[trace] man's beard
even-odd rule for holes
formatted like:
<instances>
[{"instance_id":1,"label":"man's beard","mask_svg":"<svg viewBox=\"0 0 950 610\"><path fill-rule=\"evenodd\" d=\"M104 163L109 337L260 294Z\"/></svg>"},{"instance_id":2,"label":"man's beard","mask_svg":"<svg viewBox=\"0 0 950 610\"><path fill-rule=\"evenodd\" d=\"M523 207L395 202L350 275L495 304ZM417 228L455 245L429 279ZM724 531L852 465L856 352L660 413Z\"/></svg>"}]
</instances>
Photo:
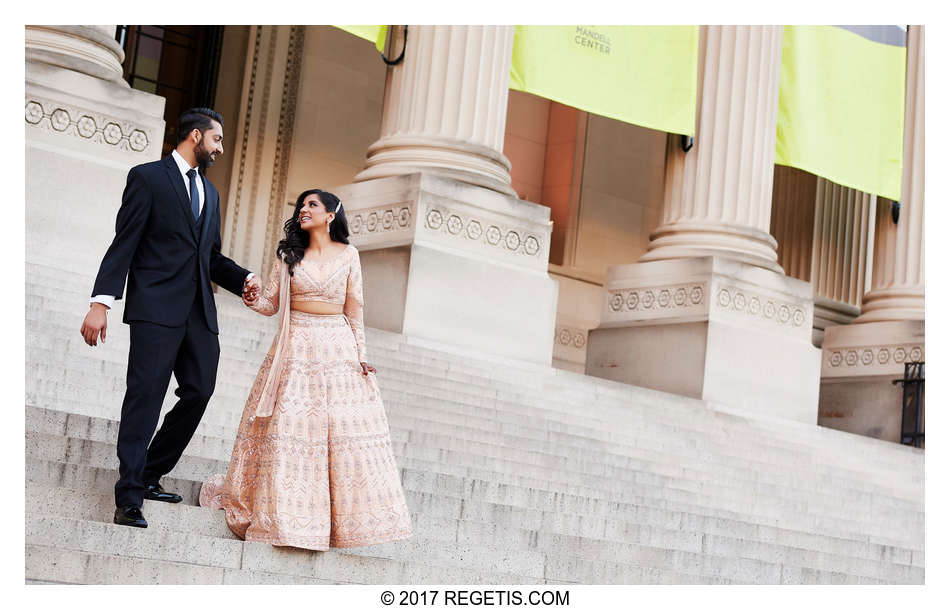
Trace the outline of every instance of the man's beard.
<instances>
[{"instance_id":1,"label":"man's beard","mask_svg":"<svg viewBox=\"0 0 950 610\"><path fill-rule=\"evenodd\" d=\"M213 165L214 161L210 152L205 149L199 144L195 150L196 159L198 163L200 171L204 174L207 169Z\"/></svg>"}]
</instances>

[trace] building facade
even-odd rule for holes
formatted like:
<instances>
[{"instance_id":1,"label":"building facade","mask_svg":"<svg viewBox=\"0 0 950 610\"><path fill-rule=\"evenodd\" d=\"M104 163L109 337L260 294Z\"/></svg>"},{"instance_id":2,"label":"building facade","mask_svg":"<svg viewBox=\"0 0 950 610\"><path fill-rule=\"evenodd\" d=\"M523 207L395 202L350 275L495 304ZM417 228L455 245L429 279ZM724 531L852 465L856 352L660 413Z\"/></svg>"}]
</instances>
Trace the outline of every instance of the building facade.
<instances>
[{"instance_id":1,"label":"building facade","mask_svg":"<svg viewBox=\"0 0 950 610\"><path fill-rule=\"evenodd\" d=\"M212 104L224 116L225 154L207 174L221 192L223 252L253 270L267 270L298 192L317 186L340 195L363 266L367 325L462 349L552 366L698 398L744 411L900 441L902 412L900 379L905 363L924 361L923 104L924 29L908 28L903 194L896 222L893 203L773 162L783 28L701 26L696 139L687 152L680 137L626 124L508 89L513 26L394 26L387 56L405 55L400 63L387 67L371 44L330 26L228 26L204 29L145 26L27 26L26 34L27 263L67 267L92 279L112 235L114 218L129 167L161 157L180 108ZM71 201L69 208L47 209L49 200ZM187 62L197 62L200 69L184 74Z\"/></svg>"}]
</instances>

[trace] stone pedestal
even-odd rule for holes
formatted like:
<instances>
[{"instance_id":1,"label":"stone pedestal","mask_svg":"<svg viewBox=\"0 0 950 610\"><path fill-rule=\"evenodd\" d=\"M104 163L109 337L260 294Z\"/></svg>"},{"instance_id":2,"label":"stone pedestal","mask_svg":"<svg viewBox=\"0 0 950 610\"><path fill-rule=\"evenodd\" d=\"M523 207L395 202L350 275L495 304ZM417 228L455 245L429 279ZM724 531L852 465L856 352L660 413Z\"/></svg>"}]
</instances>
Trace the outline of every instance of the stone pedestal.
<instances>
[{"instance_id":1,"label":"stone pedestal","mask_svg":"<svg viewBox=\"0 0 950 610\"><path fill-rule=\"evenodd\" d=\"M586 374L725 404L749 412L810 423L816 422L820 353L811 344L812 301L810 284L774 272L716 256L612 267L608 273L602 325L589 333Z\"/></svg>"},{"instance_id":2,"label":"stone pedestal","mask_svg":"<svg viewBox=\"0 0 950 610\"><path fill-rule=\"evenodd\" d=\"M115 218L130 167L160 158L162 145L164 98L132 89L121 79L123 52L110 36L116 26L27 26L25 85L26 262L54 266L87 275L90 289L102 255L113 239Z\"/></svg>"},{"instance_id":3,"label":"stone pedestal","mask_svg":"<svg viewBox=\"0 0 950 610\"><path fill-rule=\"evenodd\" d=\"M829 327L826 331L822 354L819 425L899 443L901 421L902 387L892 381L904 378L904 363L924 361L925 355L924 334L926 325L922 321L897 321Z\"/></svg>"},{"instance_id":4,"label":"stone pedestal","mask_svg":"<svg viewBox=\"0 0 950 610\"><path fill-rule=\"evenodd\" d=\"M343 201L351 232L351 242L359 248L364 278L365 322L368 326L497 355L550 365L557 304L557 283L546 274L551 232L548 208L485 188L427 173L413 174L365 181L331 188Z\"/></svg>"},{"instance_id":5,"label":"stone pedestal","mask_svg":"<svg viewBox=\"0 0 950 610\"><path fill-rule=\"evenodd\" d=\"M603 287L599 284L560 274L553 270L550 275L558 284L558 308L553 346L554 350L552 366L584 374L587 355L588 336L590 329L599 325L603 298Z\"/></svg>"},{"instance_id":6,"label":"stone pedestal","mask_svg":"<svg viewBox=\"0 0 950 610\"><path fill-rule=\"evenodd\" d=\"M547 274L551 235L550 208L519 200L510 185L510 165L503 154L509 71L513 30L512 26L412 26L409 33L405 60L388 71L380 139L368 148L366 166L351 184L330 189L341 198L351 227L351 241L360 249L364 279L366 325L487 353L551 365L558 285Z\"/></svg>"},{"instance_id":7,"label":"stone pedestal","mask_svg":"<svg viewBox=\"0 0 950 610\"><path fill-rule=\"evenodd\" d=\"M909 26L908 31L904 139L904 156L900 218L896 224L892 220L889 202L878 202L871 287L862 300L861 313L850 326L829 328L823 342L820 423L829 427L899 442L902 405L900 386L891 382L904 376L904 362L924 361L924 31L922 26Z\"/></svg>"},{"instance_id":8,"label":"stone pedestal","mask_svg":"<svg viewBox=\"0 0 950 610\"><path fill-rule=\"evenodd\" d=\"M717 402L749 412L810 423L816 422L820 352L811 345L812 291L808 283L785 276L777 262L775 239L769 234L776 116L782 28L770 27L706 27L701 28L697 133L695 148L687 153L671 138L668 147L663 217L640 263L609 268L601 326L589 333L586 370L588 374Z\"/></svg>"}]
</instances>

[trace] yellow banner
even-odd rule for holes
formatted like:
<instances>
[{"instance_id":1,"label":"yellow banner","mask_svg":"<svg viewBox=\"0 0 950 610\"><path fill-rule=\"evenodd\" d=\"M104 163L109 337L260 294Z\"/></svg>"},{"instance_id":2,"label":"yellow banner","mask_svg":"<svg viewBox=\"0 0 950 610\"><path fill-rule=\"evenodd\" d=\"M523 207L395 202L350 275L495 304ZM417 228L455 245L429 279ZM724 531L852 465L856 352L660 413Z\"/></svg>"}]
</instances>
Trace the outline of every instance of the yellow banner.
<instances>
[{"instance_id":1,"label":"yellow banner","mask_svg":"<svg viewBox=\"0 0 950 610\"><path fill-rule=\"evenodd\" d=\"M596 114L658 130L688 135L695 133L698 38L698 26L515 26L510 88L530 93Z\"/></svg>"},{"instance_id":2,"label":"yellow banner","mask_svg":"<svg viewBox=\"0 0 950 610\"><path fill-rule=\"evenodd\" d=\"M369 41L374 43L379 52L383 52L386 42L386 38L388 26L382 25L339 25L334 27L336 27Z\"/></svg>"},{"instance_id":3,"label":"yellow banner","mask_svg":"<svg viewBox=\"0 0 950 610\"><path fill-rule=\"evenodd\" d=\"M799 168L844 186L896 200L901 198L901 185L906 51L906 34L901 26L786 26L784 30L775 163Z\"/></svg>"}]
</instances>

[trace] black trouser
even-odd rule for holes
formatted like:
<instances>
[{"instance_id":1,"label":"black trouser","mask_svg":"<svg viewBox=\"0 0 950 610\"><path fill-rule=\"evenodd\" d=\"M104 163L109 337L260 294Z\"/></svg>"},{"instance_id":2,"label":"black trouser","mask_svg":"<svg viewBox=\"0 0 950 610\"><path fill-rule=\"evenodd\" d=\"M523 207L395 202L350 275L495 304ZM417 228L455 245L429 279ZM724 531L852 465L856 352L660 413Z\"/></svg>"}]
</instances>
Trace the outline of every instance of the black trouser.
<instances>
[{"instance_id":1,"label":"black trouser","mask_svg":"<svg viewBox=\"0 0 950 610\"><path fill-rule=\"evenodd\" d=\"M147 322L135 321L130 323L130 346L127 376L127 388L122 407L118 436L119 479L115 486L115 498L118 508L130 505L142 507L145 485L156 482L173 469L194 434L214 389L220 350L217 335L209 330L205 321L200 296L195 301L185 325L180 327L167 327ZM179 387L174 391L179 400L165 416L161 427L152 439L159 417L164 397L173 371Z\"/></svg>"}]
</instances>

